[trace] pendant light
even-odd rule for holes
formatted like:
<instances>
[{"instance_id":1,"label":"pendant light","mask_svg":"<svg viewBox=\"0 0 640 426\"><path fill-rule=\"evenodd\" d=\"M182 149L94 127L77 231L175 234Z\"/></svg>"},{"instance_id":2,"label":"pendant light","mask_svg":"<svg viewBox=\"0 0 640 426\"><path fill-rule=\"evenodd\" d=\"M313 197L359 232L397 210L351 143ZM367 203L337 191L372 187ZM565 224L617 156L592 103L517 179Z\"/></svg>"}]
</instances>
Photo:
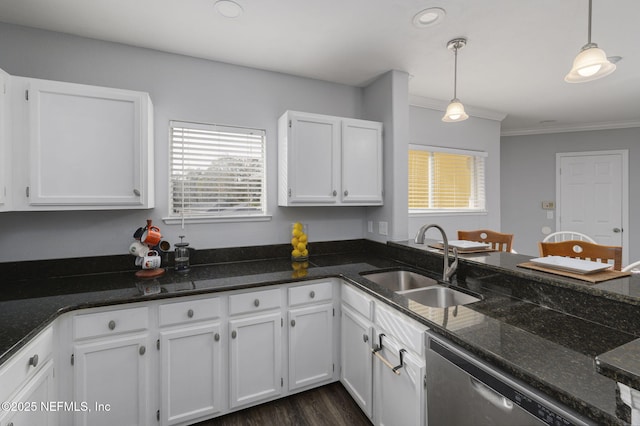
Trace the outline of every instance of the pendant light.
<instances>
[{"instance_id":1,"label":"pendant light","mask_svg":"<svg viewBox=\"0 0 640 426\"><path fill-rule=\"evenodd\" d=\"M446 110L442 121L447 122L457 122L466 120L468 116L465 111L463 105L457 97L457 58L458 50L466 46L467 39L463 38L458 38L448 41L447 48L454 51L455 58L454 61L454 95Z\"/></svg>"},{"instance_id":2,"label":"pendant light","mask_svg":"<svg viewBox=\"0 0 640 426\"><path fill-rule=\"evenodd\" d=\"M610 74L616 69L616 65L610 62L602 49L598 48L597 44L591 42L592 1L593 0L589 0L588 19L588 42L582 48L580 52L573 61L573 65L571 70L565 77L565 81L569 83L579 83L592 81L601 78Z\"/></svg>"}]
</instances>

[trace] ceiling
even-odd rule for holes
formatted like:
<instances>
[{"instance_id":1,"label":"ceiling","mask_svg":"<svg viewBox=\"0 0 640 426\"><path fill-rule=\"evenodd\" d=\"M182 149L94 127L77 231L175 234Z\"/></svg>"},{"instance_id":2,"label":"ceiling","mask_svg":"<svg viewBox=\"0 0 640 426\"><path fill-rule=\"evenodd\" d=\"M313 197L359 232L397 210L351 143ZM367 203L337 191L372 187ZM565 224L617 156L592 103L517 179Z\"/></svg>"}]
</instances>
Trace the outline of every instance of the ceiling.
<instances>
[{"instance_id":1,"label":"ceiling","mask_svg":"<svg viewBox=\"0 0 640 426\"><path fill-rule=\"evenodd\" d=\"M588 0L235 0L244 10L238 18L225 18L216 11L212 0L3 0L0 4L0 21L285 73L362 87L389 69L405 71L410 75L409 92L413 99L445 107L453 94L454 54L446 48L448 40L462 36L469 40L458 56L458 97L472 114L507 114L502 123L503 134L521 134L584 129L634 127L640 124L640 0L593 0L592 40L610 56L622 56L613 75L589 83L569 84L563 80L575 56L587 41ZM429 7L440 7L446 10L445 20L434 26L419 28L412 25L413 15Z\"/></svg>"}]
</instances>

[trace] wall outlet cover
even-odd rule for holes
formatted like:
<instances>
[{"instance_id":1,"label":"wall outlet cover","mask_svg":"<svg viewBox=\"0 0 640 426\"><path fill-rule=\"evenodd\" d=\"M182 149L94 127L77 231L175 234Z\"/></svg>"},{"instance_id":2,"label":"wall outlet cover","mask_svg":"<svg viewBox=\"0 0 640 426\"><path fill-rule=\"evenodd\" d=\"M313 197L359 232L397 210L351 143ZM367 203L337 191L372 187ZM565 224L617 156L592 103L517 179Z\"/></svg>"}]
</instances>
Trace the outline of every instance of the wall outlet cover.
<instances>
[{"instance_id":1,"label":"wall outlet cover","mask_svg":"<svg viewBox=\"0 0 640 426\"><path fill-rule=\"evenodd\" d=\"M388 233L388 222L384 221L380 221L379 224L379 234L381 235L385 235L385 237Z\"/></svg>"}]
</instances>

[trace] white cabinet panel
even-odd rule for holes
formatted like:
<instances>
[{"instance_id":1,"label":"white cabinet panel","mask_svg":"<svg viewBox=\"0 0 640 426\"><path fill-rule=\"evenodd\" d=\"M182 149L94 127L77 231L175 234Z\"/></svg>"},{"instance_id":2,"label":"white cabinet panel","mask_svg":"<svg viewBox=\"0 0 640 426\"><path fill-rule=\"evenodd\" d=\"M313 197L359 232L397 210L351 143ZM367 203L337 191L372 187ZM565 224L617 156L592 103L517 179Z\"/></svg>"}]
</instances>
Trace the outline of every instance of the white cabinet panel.
<instances>
[{"instance_id":1,"label":"white cabinet panel","mask_svg":"<svg viewBox=\"0 0 640 426\"><path fill-rule=\"evenodd\" d=\"M84 426L117 425L128 426L149 424L148 391L149 362L148 335L127 335L119 337L110 337L84 344L76 344L74 348L74 401L87 403L92 410L76 412L75 424ZM108 405L109 410L96 410L97 404Z\"/></svg>"},{"instance_id":2,"label":"white cabinet panel","mask_svg":"<svg viewBox=\"0 0 640 426\"><path fill-rule=\"evenodd\" d=\"M243 406L280 395L282 391L282 324L282 317L280 312L276 312L239 319L233 319L229 320L230 340L230 355L229 359L230 379L230 404L232 408Z\"/></svg>"},{"instance_id":3,"label":"white cabinet panel","mask_svg":"<svg viewBox=\"0 0 640 426\"><path fill-rule=\"evenodd\" d=\"M333 303L294 309L289 311L289 389L291 390L330 380L333 375L333 347Z\"/></svg>"},{"instance_id":4,"label":"white cabinet panel","mask_svg":"<svg viewBox=\"0 0 640 426\"><path fill-rule=\"evenodd\" d=\"M371 347L373 336L373 328L371 322L343 304L341 322L341 382L345 388L367 416L372 418L373 386L373 376Z\"/></svg>"},{"instance_id":5,"label":"white cabinet panel","mask_svg":"<svg viewBox=\"0 0 640 426\"><path fill-rule=\"evenodd\" d=\"M382 157L382 123L351 119L343 119L342 124L342 202L347 203L359 203L382 204L382 191L383 187L382 172L383 168Z\"/></svg>"},{"instance_id":6,"label":"white cabinet panel","mask_svg":"<svg viewBox=\"0 0 640 426\"><path fill-rule=\"evenodd\" d=\"M11 155L10 142L9 92L10 88L10 75L0 69L0 211L5 211L11 209L8 201L10 198L12 162L10 160Z\"/></svg>"},{"instance_id":7,"label":"white cabinet panel","mask_svg":"<svg viewBox=\"0 0 640 426\"><path fill-rule=\"evenodd\" d=\"M287 111L278 120L279 205L284 206L359 205L382 205L382 123L292 111Z\"/></svg>"},{"instance_id":8,"label":"white cabinet panel","mask_svg":"<svg viewBox=\"0 0 640 426\"><path fill-rule=\"evenodd\" d=\"M117 209L153 208L154 204L153 181L153 109L148 93L20 77L12 77L12 96L15 149L14 161L23 167L14 171L15 193L15 210Z\"/></svg>"},{"instance_id":9,"label":"white cabinet panel","mask_svg":"<svg viewBox=\"0 0 640 426\"><path fill-rule=\"evenodd\" d=\"M11 402L19 404L15 408L22 408L15 411L11 411L4 417L0 416L0 426L19 426L24 425L53 426L57 424L57 411L63 408L56 406L53 360L49 360L42 368L24 387Z\"/></svg>"},{"instance_id":10,"label":"white cabinet panel","mask_svg":"<svg viewBox=\"0 0 640 426\"><path fill-rule=\"evenodd\" d=\"M222 362L222 344L220 335L221 329L220 323L205 323L177 329L162 331L160 335L161 412L160 416L162 425L173 425L203 417L211 417L222 410L222 392L223 386L226 382L223 377Z\"/></svg>"}]
</instances>

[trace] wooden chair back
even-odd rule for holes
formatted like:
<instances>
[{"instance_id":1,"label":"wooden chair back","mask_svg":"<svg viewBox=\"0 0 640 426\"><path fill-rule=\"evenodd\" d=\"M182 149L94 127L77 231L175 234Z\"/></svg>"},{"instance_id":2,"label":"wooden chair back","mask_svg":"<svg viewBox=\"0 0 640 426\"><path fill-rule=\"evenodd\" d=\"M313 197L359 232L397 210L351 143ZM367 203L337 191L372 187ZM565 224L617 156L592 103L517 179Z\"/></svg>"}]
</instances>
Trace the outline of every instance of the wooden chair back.
<instances>
[{"instance_id":1,"label":"wooden chair back","mask_svg":"<svg viewBox=\"0 0 640 426\"><path fill-rule=\"evenodd\" d=\"M490 244L493 249L498 251L511 252L512 248L513 234L502 233L490 230L480 229L482 230L464 231L458 231L458 239L463 240L486 243Z\"/></svg>"},{"instance_id":2,"label":"wooden chair back","mask_svg":"<svg viewBox=\"0 0 640 426\"><path fill-rule=\"evenodd\" d=\"M594 261L598 261L604 263L613 263L614 270L620 271L622 267L622 246L608 246L577 240L568 240L559 242L538 242L540 257L553 256L562 256Z\"/></svg>"}]
</instances>

